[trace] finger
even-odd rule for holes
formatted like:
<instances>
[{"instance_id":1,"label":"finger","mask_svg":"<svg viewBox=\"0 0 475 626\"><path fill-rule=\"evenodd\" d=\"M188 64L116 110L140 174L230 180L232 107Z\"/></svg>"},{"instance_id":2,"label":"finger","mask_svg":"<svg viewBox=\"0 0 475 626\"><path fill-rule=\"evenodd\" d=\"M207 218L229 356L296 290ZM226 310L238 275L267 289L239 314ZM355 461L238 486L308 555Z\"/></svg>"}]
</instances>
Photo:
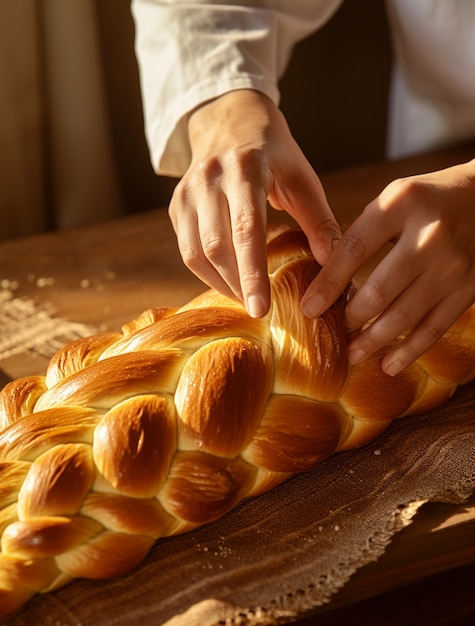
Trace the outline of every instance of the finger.
<instances>
[{"instance_id":1,"label":"finger","mask_svg":"<svg viewBox=\"0 0 475 626\"><path fill-rule=\"evenodd\" d=\"M387 309L422 273L423 269L414 257L410 243L406 244L402 237L379 263L349 301L345 310L345 320L346 326L349 331L357 330ZM434 283L430 283L430 295L434 295ZM400 330L407 330L408 326Z\"/></svg>"},{"instance_id":2,"label":"finger","mask_svg":"<svg viewBox=\"0 0 475 626\"><path fill-rule=\"evenodd\" d=\"M399 343L400 347L388 353L384 360L384 370L394 375L406 367L422 354L446 332L458 318L473 302L473 294L461 291L454 292L447 296L441 296L433 287L435 279L430 280L427 276L419 279L380 316L351 342L349 348L349 361L355 364L406 334L406 338Z\"/></svg>"},{"instance_id":3,"label":"finger","mask_svg":"<svg viewBox=\"0 0 475 626\"><path fill-rule=\"evenodd\" d=\"M198 219L199 241L208 266L207 272L219 276L236 297L242 301L243 297L237 260L234 247L232 227L229 210L228 201L221 190L207 192L206 206L197 206Z\"/></svg>"},{"instance_id":4,"label":"finger","mask_svg":"<svg viewBox=\"0 0 475 626\"><path fill-rule=\"evenodd\" d=\"M381 367L384 372L391 376L395 376L427 351L437 340L441 338L473 302L473 295L469 297L464 292L455 292L439 303L394 349L388 352L383 359Z\"/></svg>"},{"instance_id":5,"label":"finger","mask_svg":"<svg viewBox=\"0 0 475 626\"><path fill-rule=\"evenodd\" d=\"M452 246L440 246L434 248L439 238L437 223L432 223L421 231L416 228L406 228L394 246L379 263L349 302L345 311L346 328L351 331L360 328L370 320L384 311L402 294L408 289L413 299L409 307L417 306L421 310L420 318L439 301L455 290L462 288L471 266L467 261L467 254L462 250L454 251ZM413 323L409 323L400 331L407 331Z\"/></svg>"},{"instance_id":6,"label":"finger","mask_svg":"<svg viewBox=\"0 0 475 626\"><path fill-rule=\"evenodd\" d=\"M184 263L196 276L206 284L226 296L236 298L241 296L239 287L237 295L229 284L209 261L203 249L197 212L192 201L188 198L186 193L179 190L173 194L169 208L169 213L172 225L176 234L178 247Z\"/></svg>"},{"instance_id":7,"label":"finger","mask_svg":"<svg viewBox=\"0 0 475 626\"><path fill-rule=\"evenodd\" d=\"M266 233L266 195L261 186L247 182L241 182L239 189L228 190L230 216L234 250L239 274L240 284L244 302L248 313L253 317L260 317L266 314L270 305L270 289L267 268Z\"/></svg>"},{"instance_id":8,"label":"finger","mask_svg":"<svg viewBox=\"0 0 475 626\"><path fill-rule=\"evenodd\" d=\"M419 278L407 289L354 339L349 344L349 359L351 363L355 364L397 339L403 334L412 329L427 315L435 308L442 299L438 293L433 289L433 282L426 276Z\"/></svg>"},{"instance_id":9,"label":"finger","mask_svg":"<svg viewBox=\"0 0 475 626\"><path fill-rule=\"evenodd\" d=\"M371 250L367 248L365 241L355 233L345 233L335 247L333 252L316 277L309 286L301 301L301 307L304 314L311 318L317 317L333 304L349 283L356 272L370 256Z\"/></svg>"},{"instance_id":10,"label":"finger","mask_svg":"<svg viewBox=\"0 0 475 626\"><path fill-rule=\"evenodd\" d=\"M390 219L382 220L379 212L374 210L376 202L368 206L361 216L349 227L335 246L329 258L302 298L301 305L304 314L310 317L317 317L333 304L344 290L361 266L383 248L385 244L396 236L395 226Z\"/></svg>"}]
</instances>

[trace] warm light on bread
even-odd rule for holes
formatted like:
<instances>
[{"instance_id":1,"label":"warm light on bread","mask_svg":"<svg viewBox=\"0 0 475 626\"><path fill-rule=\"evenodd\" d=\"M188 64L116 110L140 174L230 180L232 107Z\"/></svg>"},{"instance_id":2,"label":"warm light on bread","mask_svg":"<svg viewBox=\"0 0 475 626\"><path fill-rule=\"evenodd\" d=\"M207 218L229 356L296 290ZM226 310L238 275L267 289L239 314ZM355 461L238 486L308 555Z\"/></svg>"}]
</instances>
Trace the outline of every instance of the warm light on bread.
<instances>
[{"instance_id":1,"label":"warm light on bread","mask_svg":"<svg viewBox=\"0 0 475 626\"><path fill-rule=\"evenodd\" d=\"M146 312L123 327L122 332L101 334L69 343L51 359L45 376L34 376L10 382L0 394L0 617L20 607L34 594L58 588L75 577L104 578L120 575L139 564L159 537L182 533L219 518L245 498L267 491L295 473L310 470L336 452L364 445L384 431L394 418L428 411L449 398L458 386L475 378L475 313L471 308L434 347L397 377L384 376L380 367L382 352L354 367L349 366L343 316L347 293L318 320L307 319L300 311L299 301L318 269L302 231L282 227L269 234L268 254L272 296L271 310L264 319L251 319L239 304L209 290L179 309L158 308Z\"/></svg>"}]
</instances>

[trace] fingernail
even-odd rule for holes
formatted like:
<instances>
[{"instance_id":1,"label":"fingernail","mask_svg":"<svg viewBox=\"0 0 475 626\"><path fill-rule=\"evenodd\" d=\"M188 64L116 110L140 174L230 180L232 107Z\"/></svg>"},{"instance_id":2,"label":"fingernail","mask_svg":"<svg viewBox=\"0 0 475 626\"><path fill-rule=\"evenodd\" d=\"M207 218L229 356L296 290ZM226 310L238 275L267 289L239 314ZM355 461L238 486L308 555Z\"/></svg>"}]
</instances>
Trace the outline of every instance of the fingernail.
<instances>
[{"instance_id":1,"label":"fingernail","mask_svg":"<svg viewBox=\"0 0 475 626\"><path fill-rule=\"evenodd\" d=\"M325 309L325 303L323 297L318 293L310 296L302 305L302 311L307 317L312 318L317 317L322 314Z\"/></svg>"},{"instance_id":2,"label":"fingernail","mask_svg":"<svg viewBox=\"0 0 475 626\"><path fill-rule=\"evenodd\" d=\"M250 316L254 318L258 318L264 316L267 310L264 302L262 298L258 295L252 294L247 299L246 304L246 308Z\"/></svg>"},{"instance_id":3,"label":"fingernail","mask_svg":"<svg viewBox=\"0 0 475 626\"><path fill-rule=\"evenodd\" d=\"M393 377L397 375L403 368L403 363L398 359L395 360L385 365L384 369L385 373Z\"/></svg>"},{"instance_id":4,"label":"fingernail","mask_svg":"<svg viewBox=\"0 0 475 626\"><path fill-rule=\"evenodd\" d=\"M350 363L354 364L355 365L360 362L367 356L367 352L364 349L360 348L356 348L351 350L350 349L348 356Z\"/></svg>"}]
</instances>

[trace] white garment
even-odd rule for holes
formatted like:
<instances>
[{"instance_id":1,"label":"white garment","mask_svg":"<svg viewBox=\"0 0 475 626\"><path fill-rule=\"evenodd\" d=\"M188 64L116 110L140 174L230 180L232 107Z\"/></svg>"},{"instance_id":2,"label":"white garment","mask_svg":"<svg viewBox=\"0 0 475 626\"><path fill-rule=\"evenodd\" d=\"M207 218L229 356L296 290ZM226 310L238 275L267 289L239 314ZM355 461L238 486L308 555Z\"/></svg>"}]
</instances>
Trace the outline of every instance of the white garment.
<instances>
[{"instance_id":1,"label":"white garment","mask_svg":"<svg viewBox=\"0 0 475 626\"><path fill-rule=\"evenodd\" d=\"M390 121L388 139L388 156L394 157L412 154L462 140L475 137L475 0L387 0L387 9L392 31L397 63L394 68L391 93Z\"/></svg>"},{"instance_id":2,"label":"white garment","mask_svg":"<svg viewBox=\"0 0 475 626\"><path fill-rule=\"evenodd\" d=\"M224 0L205 2L189 0L131 0L136 27L136 52L140 69L146 131L153 164L158 174L180 176L187 170L191 156L186 127L188 114L202 103L234 89L251 88L262 91L278 103L279 93L277 84L285 69L295 44L322 26L342 4L342 0L251 0L237 4ZM475 136L475 0L387 0L396 58L391 94L388 139L388 156L395 157L441 146L452 141Z\"/></svg>"}]
</instances>

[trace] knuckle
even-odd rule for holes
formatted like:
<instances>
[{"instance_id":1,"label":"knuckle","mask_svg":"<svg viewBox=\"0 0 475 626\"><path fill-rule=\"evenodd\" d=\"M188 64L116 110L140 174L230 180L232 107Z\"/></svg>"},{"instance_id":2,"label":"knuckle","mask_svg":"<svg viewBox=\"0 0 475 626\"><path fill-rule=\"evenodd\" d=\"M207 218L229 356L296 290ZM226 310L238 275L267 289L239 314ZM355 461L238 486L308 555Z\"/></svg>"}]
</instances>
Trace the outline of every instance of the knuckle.
<instances>
[{"instance_id":1,"label":"knuckle","mask_svg":"<svg viewBox=\"0 0 475 626\"><path fill-rule=\"evenodd\" d=\"M436 214L434 208L434 203L430 201L431 193L428 193L428 187L426 182L419 177L407 177L394 180L388 184L386 188L381 193L379 197L378 207L382 214L396 216L402 212L407 212L411 207L416 206L426 215L431 215L436 219Z\"/></svg>"},{"instance_id":2,"label":"knuckle","mask_svg":"<svg viewBox=\"0 0 475 626\"><path fill-rule=\"evenodd\" d=\"M426 352L432 346L443 336L447 329L441 326L432 324L425 324L408 333L401 342L401 347L403 351L405 359L408 363L415 361L420 356Z\"/></svg>"},{"instance_id":3,"label":"knuckle","mask_svg":"<svg viewBox=\"0 0 475 626\"><path fill-rule=\"evenodd\" d=\"M325 231L335 235L336 237L341 238L341 230L339 225L337 221L333 218L328 218L322 222L321 225L321 229Z\"/></svg>"},{"instance_id":4,"label":"knuckle","mask_svg":"<svg viewBox=\"0 0 475 626\"><path fill-rule=\"evenodd\" d=\"M256 166L257 161L258 161L256 152L253 148L249 150L240 150L233 153L229 155L229 159L234 165L238 166L241 171L245 173L247 172L252 173Z\"/></svg>"},{"instance_id":5,"label":"knuckle","mask_svg":"<svg viewBox=\"0 0 475 626\"><path fill-rule=\"evenodd\" d=\"M467 276L473 271L474 267L474 261L471 254L468 251L457 248L455 252L454 257L451 264L457 276Z\"/></svg>"},{"instance_id":6,"label":"knuckle","mask_svg":"<svg viewBox=\"0 0 475 626\"><path fill-rule=\"evenodd\" d=\"M428 348L437 341L443 336L447 329L445 326L438 325L432 324L428 324L423 326L420 330L422 341L423 347Z\"/></svg>"},{"instance_id":7,"label":"knuckle","mask_svg":"<svg viewBox=\"0 0 475 626\"><path fill-rule=\"evenodd\" d=\"M368 307L374 312L379 312L383 310L388 303L388 285L381 280L375 279L368 280L361 289Z\"/></svg>"},{"instance_id":8,"label":"knuckle","mask_svg":"<svg viewBox=\"0 0 475 626\"><path fill-rule=\"evenodd\" d=\"M267 280L267 272L262 270L257 267L249 265L240 269L241 281L249 286L258 285Z\"/></svg>"},{"instance_id":9,"label":"knuckle","mask_svg":"<svg viewBox=\"0 0 475 626\"><path fill-rule=\"evenodd\" d=\"M223 171L223 166L220 158L212 156L205 159L198 160L195 167L191 170L189 184L193 185L202 180L209 181L214 181L222 175Z\"/></svg>"},{"instance_id":10,"label":"knuckle","mask_svg":"<svg viewBox=\"0 0 475 626\"><path fill-rule=\"evenodd\" d=\"M409 199L415 201L419 200L424 192L425 184L419 177L401 177L390 182L384 191L383 194L390 204L394 201L398 201L401 199Z\"/></svg>"},{"instance_id":11,"label":"knuckle","mask_svg":"<svg viewBox=\"0 0 475 626\"><path fill-rule=\"evenodd\" d=\"M392 313L393 323L395 328L402 329L401 332L408 330L414 326L416 320L409 310L401 306L396 306Z\"/></svg>"},{"instance_id":12,"label":"knuckle","mask_svg":"<svg viewBox=\"0 0 475 626\"><path fill-rule=\"evenodd\" d=\"M180 245L179 247L181 256L185 265L192 271L195 273L202 265L204 260L202 256L196 248L186 245Z\"/></svg>"},{"instance_id":13,"label":"knuckle","mask_svg":"<svg viewBox=\"0 0 475 626\"><path fill-rule=\"evenodd\" d=\"M182 207L187 207L190 202L190 198L192 194L192 188L183 178L175 187L171 196L168 211L171 216L179 213Z\"/></svg>"},{"instance_id":14,"label":"knuckle","mask_svg":"<svg viewBox=\"0 0 475 626\"><path fill-rule=\"evenodd\" d=\"M259 173L261 169L262 153L259 149L246 146L244 147L238 147L232 150L226 152L223 158L228 166L234 170L238 171L247 180L252 180L256 177L256 173Z\"/></svg>"},{"instance_id":15,"label":"knuckle","mask_svg":"<svg viewBox=\"0 0 475 626\"><path fill-rule=\"evenodd\" d=\"M247 243L253 239L259 227L258 221L254 213L242 208L233 225L233 240L237 246Z\"/></svg>"},{"instance_id":16,"label":"knuckle","mask_svg":"<svg viewBox=\"0 0 475 626\"><path fill-rule=\"evenodd\" d=\"M223 165L221 159L217 157L208 157L194 160L183 176L178 182L175 187L172 196L172 200L186 204L196 196L196 190L201 188L210 189L218 186L223 174Z\"/></svg>"},{"instance_id":17,"label":"knuckle","mask_svg":"<svg viewBox=\"0 0 475 626\"><path fill-rule=\"evenodd\" d=\"M272 176L268 160L259 148L244 146L227 152L223 157L223 162L225 166L225 173L223 176L227 182L246 187L253 190L254 193L260 189L267 195L272 185Z\"/></svg>"},{"instance_id":18,"label":"knuckle","mask_svg":"<svg viewBox=\"0 0 475 626\"><path fill-rule=\"evenodd\" d=\"M225 245L225 240L223 236L218 234L213 234L215 235L210 235L202 239L202 245L203 251L206 257L211 261L215 261L223 257L226 246Z\"/></svg>"},{"instance_id":19,"label":"knuckle","mask_svg":"<svg viewBox=\"0 0 475 626\"><path fill-rule=\"evenodd\" d=\"M366 256L367 246L363 236L356 232L349 231L343 235L339 241L338 246L338 250L346 256L354 259L361 260Z\"/></svg>"},{"instance_id":20,"label":"knuckle","mask_svg":"<svg viewBox=\"0 0 475 626\"><path fill-rule=\"evenodd\" d=\"M257 272L248 271L246 272L240 272L240 283L243 290L247 292L252 292L262 284L262 279L261 275Z\"/></svg>"},{"instance_id":21,"label":"knuckle","mask_svg":"<svg viewBox=\"0 0 475 626\"><path fill-rule=\"evenodd\" d=\"M440 258L443 263L439 271L439 281L453 286L464 284L475 273L475 263L472 252L453 242L448 249L447 246L440 254Z\"/></svg>"}]
</instances>

